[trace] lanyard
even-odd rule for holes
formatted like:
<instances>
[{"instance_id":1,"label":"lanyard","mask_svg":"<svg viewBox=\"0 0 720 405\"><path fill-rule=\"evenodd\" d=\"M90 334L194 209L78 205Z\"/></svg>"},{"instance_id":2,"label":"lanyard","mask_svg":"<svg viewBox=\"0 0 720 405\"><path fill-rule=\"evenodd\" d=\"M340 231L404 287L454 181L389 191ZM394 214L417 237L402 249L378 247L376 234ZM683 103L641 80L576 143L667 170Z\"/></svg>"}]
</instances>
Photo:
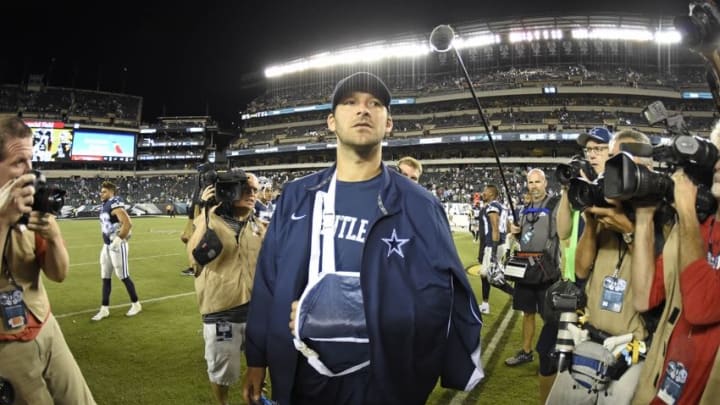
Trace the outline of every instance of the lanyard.
<instances>
[{"instance_id":1,"label":"lanyard","mask_svg":"<svg viewBox=\"0 0 720 405\"><path fill-rule=\"evenodd\" d=\"M629 248L625 242L621 239L618 234L618 261L614 272L612 278L617 279L619 275L624 258Z\"/></svg>"},{"instance_id":2,"label":"lanyard","mask_svg":"<svg viewBox=\"0 0 720 405\"><path fill-rule=\"evenodd\" d=\"M335 252L334 245L335 223L335 201L337 177L334 171L327 192L318 191L315 196L313 214L310 261L308 271L308 287L314 284L319 280L321 273L328 272L335 272Z\"/></svg>"}]
</instances>

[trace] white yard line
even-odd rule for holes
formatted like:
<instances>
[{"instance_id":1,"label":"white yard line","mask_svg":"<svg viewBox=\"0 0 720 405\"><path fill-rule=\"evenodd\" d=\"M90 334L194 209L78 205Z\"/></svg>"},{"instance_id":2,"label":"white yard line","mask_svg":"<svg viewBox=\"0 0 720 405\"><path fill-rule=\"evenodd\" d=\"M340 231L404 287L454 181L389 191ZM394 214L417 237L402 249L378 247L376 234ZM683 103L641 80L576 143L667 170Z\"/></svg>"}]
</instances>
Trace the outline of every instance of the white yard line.
<instances>
[{"instance_id":1,"label":"white yard line","mask_svg":"<svg viewBox=\"0 0 720 405\"><path fill-rule=\"evenodd\" d=\"M144 239L132 238L130 242L130 247L138 243L142 244L162 242L168 241L172 241L176 240L180 242L180 240L175 238L161 238L163 239L155 238L151 238L149 236L147 240ZM70 244L69 246L66 240L66 247L68 250L75 249L94 247L99 248L105 243L102 242L82 245ZM178 246L180 245L178 242Z\"/></svg>"},{"instance_id":2,"label":"white yard line","mask_svg":"<svg viewBox=\"0 0 720 405\"><path fill-rule=\"evenodd\" d=\"M514 311L510 307L500 325L493 336L489 344L484 349L482 360L483 368L487 364L509 324L512 318ZM459 405L463 403L469 394L469 392L457 391L449 403L449 405ZM487 369L485 369L486 373ZM481 380L480 384L482 384Z\"/></svg>"},{"instance_id":3,"label":"white yard line","mask_svg":"<svg viewBox=\"0 0 720 405\"><path fill-rule=\"evenodd\" d=\"M176 256L180 256L184 254L182 253L175 253L171 254L157 255L151 256L147 256L130 258L127 260L132 261L143 260L145 259L165 257ZM71 262L70 267L78 266L95 265L99 265L99 261L93 261L91 262L76 263L72 263Z\"/></svg>"},{"instance_id":4,"label":"white yard line","mask_svg":"<svg viewBox=\"0 0 720 405\"><path fill-rule=\"evenodd\" d=\"M184 297L195 294L195 292L186 292L188 293L183 293L165 296L143 300L139 300L142 304L154 302L158 302L167 300L171 299ZM97 306L96 308L73 312L64 314L56 315L54 316L59 319L79 315L93 313L98 311ZM123 304L113 305L108 308L112 309L117 308L128 307L131 305L129 304Z\"/></svg>"}]
</instances>

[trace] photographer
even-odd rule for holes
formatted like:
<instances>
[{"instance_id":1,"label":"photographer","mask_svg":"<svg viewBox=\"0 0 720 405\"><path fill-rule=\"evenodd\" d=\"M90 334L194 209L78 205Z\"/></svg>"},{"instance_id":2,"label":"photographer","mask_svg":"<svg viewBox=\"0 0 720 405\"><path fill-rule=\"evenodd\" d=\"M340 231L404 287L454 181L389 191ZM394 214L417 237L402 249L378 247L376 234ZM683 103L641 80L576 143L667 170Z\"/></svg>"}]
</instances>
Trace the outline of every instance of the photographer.
<instances>
[{"instance_id":1,"label":"photographer","mask_svg":"<svg viewBox=\"0 0 720 405\"><path fill-rule=\"evenodd\" d=\"M720 230L715 224L720 215L720 211L709 217L701 224L698 218L696 207L697 187L681 168L673 175L675 200L678 222L664 247L662 256L656 261L650 254L655 243L653 217L656 207L638 208L635 230L637 251L633 259L633 275L644 288L636 290L635 303L636 310L643 311L665 302L665 307L634 398L634 404L660 404L667 403L686 404L709 403L717 399L717 384L707 383L712 370L717 373L717 349L720 342L720 279L718 275ZM711 193L720 202L720 162L716 162ZM710 138L716 146L720 144L720 125L716 125Z\"/></svg>"},{"instance_id":2,"label":"photographer","mask_svg":"<svg viewBox=\"0 0 720 405\"><path fill-rule=\"evenodd\" d=\"M591 341L584 348L599 344L600 352L594 361L611 361L627 343L643 344L648 333L640 314L633 306L633 279L631 275L631 264L633 253L633 224L621 204L617 203L610 206L591 206L584 211L585 227L577 247L575 266L576 276L581 279L588 278L585 288L587 299L585 334ZM601 398L606 402L629 403L637 384L641 368L636 355L627 367L619 367L625 358L621 355L619 361L601 364L612 368L612 374L598 375L586 386L581 376L571 371L576 365L557 375L546 404L595 403ZM620 153L620 145L626 143L651 143L644 134L629 129L615 134L610 144L611 156ZM577 355L583 342L576 341L574 362L582 357ZM635 158L636 162L651 165L650 159Z\"/></svg>"},{"instance_id":3,"label":"photographer","mask_svg":"<svg viewBox=\"0 0 720 405\"><path fill-rule=\"evenodd\" d=\"M0 271L0 380L10 392L14 392L15 404L95 404L94 399L51 311L41 272L50 280L61 283L69 273L69 258L59 227L53 215L37 211L31 211L35 192L35 175L26 173L31 169L32 151L32 131L19 119L14 117L0 120L0 217L0 247L2 251L2 262ZM26 225L18 225L21 216L30 214Z\"/></svg>"},{"instance_id":4,"label":"photographer","mask_svg":"<svg viewBox=\"0 0 720 405\"><path fill-rule=\"evenodd\" d=\"M587 173L581 172L581 176L587 179L590 175L593 179L604 172L605 164L609 156L609 150L608 145L610 141L611 135L607 129L600 127L596 127L578 137L577 142L583 149L585 158L592 168L594 173ZM570 238L573 229L579 227L579 220L575 220L568 196L569 185L560 183L562 192L557 213L557 224L558 236L560 240L565 240Z\"/></svg>"},{"instance_id":5,"label":"photographer","mask_svg":"<svg viewBox=\"0 0 720 405\"><path fill-rule=\"evenodd\" d=\"M585 225L579 211L572 209L568 195L570 182L561 182L561 196L556 216L558 235L561 245L561 258L562 278L576 283L579 288L584 289L585 279L575 279L575 257L578 235L581 235ZM609 144L612 134L604 127L595 127L578 137L577 142L583 149L584 156L587 164L583 166L574 158L569 165L577 165L580 169L579 175L587 180L596 178L604 172L605 164L609 156ZM557 371L556 366L540 372L540 401L544 403L554 382ZM557 336L557 326L548 322L546 334ZM592 168L592 173L585 173L588 165Z\"/></svg>"},{"instance_id":6,"label":"photographer","mask_svg":"<svg viewBox=\"0 0 720 405\"><path fill-rule=\"evenodd\" d=\"M195 286L199 307L203 320L203 332L208 374L214 396L218 404L228 404L229 386L239 381L241 349L244 343L247 312L251 296L258 253L266 230L266 223L257 219L254 213L254 209L259 190L258 180L253 174L245 174L241 169L218 174L218 181L204 190L201 197L204 207L194 221L194 231L187 244L190 260L199 270L195 277ZM212 233L222 246L204 246L212 244L212 238L207 238Z\"/></svg>"}]
</instances>

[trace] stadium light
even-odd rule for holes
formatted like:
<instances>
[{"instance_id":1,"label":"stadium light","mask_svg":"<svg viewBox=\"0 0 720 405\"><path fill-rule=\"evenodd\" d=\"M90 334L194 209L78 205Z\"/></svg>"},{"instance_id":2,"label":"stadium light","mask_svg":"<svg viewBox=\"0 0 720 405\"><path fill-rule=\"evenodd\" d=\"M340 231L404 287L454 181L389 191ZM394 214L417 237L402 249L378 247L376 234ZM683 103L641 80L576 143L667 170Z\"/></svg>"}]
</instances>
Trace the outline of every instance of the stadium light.
<instances>
[{"instance_id":1,"label":"stadium light","mask_svg":"<svg viewBox=\"0 0 720 405\"><path fill-rule=\"evenodd\" d=\"M375 44L362 46L330 52L325 52L286 63L271 66L265 69L265 78L274 78L303 71L314 69L323 69L343 65L375 63L384 60L394 58L410 58L421 57L429 54L430 49L425 41L415 40L405 40L397 43ZM639 26L627 26L621 27L606 25L570 30L571 39L614 40L645 42L654 41L659 44L678 44L681 40L681 34L675 30L661 31L655 31ZM510 43L561 40L565 37L562 29L549 29L544 27L536 29L529 28L501 35L485 31L481 32L466 32L449 39L451 46L458 50L491 45L506 42Z\"/></svg>"},{"instance_id":2,"label":"stadium light","mask_svg":"<svg viewBox=\"0 0 720 405\"><path fill-rule=\"evenodd\" d=\"M677 44L682 41L682 37L679 31L672 30L670 31L659 31L655 33L655 41L659 44Z\"/></svg>"},{"instance_id":3,"label":"stadium light","mask_svg":"<svg viewBox=\"0 0 720 405\"><path fill-rule=\"evenodd\" d=\"M571 33L573 39L588 39L611 40L647 41L653 40L653 35L650 31L642 29L616 28L595 28L591 29L574 29Z\"/></svg>"},{"instance_id":4,"label":"stadium light","mask_svg":"<svg viewBox=\"0 0 720 405\"><path fill-rule=\"evenodd\" d=\"M417 42L405 42L396 44L382 45L377 45L348 49L336 52L327 52L308 58L303 59L286 64L273 66L265 69L265 77L271 78L311 69L321 69L339 65L348 65L352 64L374 62L386 59L393 58L416 57L425 55L429 53L427 45Z\"/></svg>"},{"instance_id":5,"label":"stadium light","mask_svg":"<svg viewBox=\"0 0 720 405\"><path fill-rule=\"evenodd\" d=\"M485 46L495 44L499 44L501 41L500 36L495 34L482 34L478 35L474 35L464 38L460 37L456 37L453 42L453 46L458 49L462 49Z\"/></svg>"}]
</instances>

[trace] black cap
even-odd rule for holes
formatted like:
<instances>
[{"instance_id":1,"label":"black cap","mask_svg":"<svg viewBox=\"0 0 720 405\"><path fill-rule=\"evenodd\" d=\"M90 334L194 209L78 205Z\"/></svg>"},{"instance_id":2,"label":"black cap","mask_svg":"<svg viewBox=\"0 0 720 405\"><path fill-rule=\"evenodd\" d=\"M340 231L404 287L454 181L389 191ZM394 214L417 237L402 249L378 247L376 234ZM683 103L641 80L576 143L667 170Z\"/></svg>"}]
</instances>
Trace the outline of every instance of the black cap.
<instances>
[{"instance_id":1,"label":"black cap","mask_svg":"<svg viewBox=\"0 0 720 405\"><path fill-rule=\"evenodd\" d=\"M360 72L351 75L338 82L333 92L332 99L332 111L334 111L336 106L345 97L357 91L368 93L376 97L382 102L385 107L389 108L391 99L390 91L382 80L374 74L366 72Z\"/></svg>"}]
</instances>

